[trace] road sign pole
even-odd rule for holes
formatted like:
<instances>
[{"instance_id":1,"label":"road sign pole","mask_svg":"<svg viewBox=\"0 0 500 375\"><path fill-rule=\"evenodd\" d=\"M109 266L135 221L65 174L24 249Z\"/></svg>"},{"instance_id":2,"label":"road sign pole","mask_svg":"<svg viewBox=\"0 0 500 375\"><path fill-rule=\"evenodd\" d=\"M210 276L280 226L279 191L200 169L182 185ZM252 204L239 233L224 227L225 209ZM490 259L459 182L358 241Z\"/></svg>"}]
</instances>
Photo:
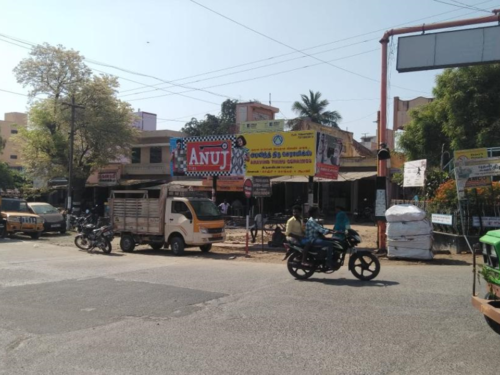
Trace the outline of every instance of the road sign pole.
<instances>
[{"instance_id":1,"label":"road sign pole","mask_svg":"<svg viewBox=\"0 0 500 375\"><path fill-rule=\"evenodd\" d=\"M249 200L252 195L253 191L253 183L251 179L247 179L244 181L243 188L244 192L247 199L247 206L246 227L246 244L245 248L246 256L248 256L249 244L249 217L250 207ZM257 230L257 223L255 223L256 227Z\"/></svg>"},{"instance_id":2,"label":"road sign pole","mask_svg":"<svg viewBox=\"0 0 500 375\"><path fill-rule=\"evenodd\" d=\"M249 198L247 198L246 201L246 239L245 252L246 256L248 256L249 248L249 209L250 211L249 202Z\"/></svg>"},{"instance_id":3,"label":"road sign pole","mask_svg":"<svg viewBox=\"0 0 500 375\"><path fill-rule=\"evenodd\" d=\"M262 219L261 238L261 251L265 250L264 249L264 211L263 197L261 197L260 200L260 212Z\"/></svg>"}]
</instances>

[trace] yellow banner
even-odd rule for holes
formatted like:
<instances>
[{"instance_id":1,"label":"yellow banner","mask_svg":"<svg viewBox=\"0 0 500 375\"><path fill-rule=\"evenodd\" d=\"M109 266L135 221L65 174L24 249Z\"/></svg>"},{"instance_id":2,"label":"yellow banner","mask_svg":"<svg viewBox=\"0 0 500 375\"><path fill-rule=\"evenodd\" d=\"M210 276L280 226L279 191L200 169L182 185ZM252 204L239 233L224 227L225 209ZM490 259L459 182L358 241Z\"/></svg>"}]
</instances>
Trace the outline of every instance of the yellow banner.
<instances>
[{"instance_id":1,"label":"yellow banner","mask_svg":"<svg viewBox=\"0 0 500 375\"><path fill-rule=\"evenodd\" d=\"M301 175L314 176L315 172L316 131L295 131L291 132L253 133L236 136L236 145L233 152L233 158L237 157L241 153L241 159L245 161L245 175L250 176L268 176ZM233 159L233 163L239 162Z\"/></svg>"},{"instance_id":2,"label":"yellow banner","mask_svg":"<svg viewBox=\"0 0 500 375\"><path fill-rule=\"evenodd\" d=\"M284 124L285 120L282 119L278 120L268 120L254 121L244 122L240 123L240 133L245 133L245 134L249 133L262 132L275 132L284 130Z\"/></svg>"},{"instance_id":3,"label":"yellow banner","mask_svg":"<svg viewBox=\"0 0 500 375\"><path fill-rule=\"evenodd\" d=\"M487 148L477 148L479 149L459 150L454 152L455 163L455 167L464 165L463 163L468 160L477 159L487 158L488 156ZM478 187L487 186L491 185L491 177L477 177L469 178L466 183L465 188L471 188Z\"/></svg>"}]
</instances>

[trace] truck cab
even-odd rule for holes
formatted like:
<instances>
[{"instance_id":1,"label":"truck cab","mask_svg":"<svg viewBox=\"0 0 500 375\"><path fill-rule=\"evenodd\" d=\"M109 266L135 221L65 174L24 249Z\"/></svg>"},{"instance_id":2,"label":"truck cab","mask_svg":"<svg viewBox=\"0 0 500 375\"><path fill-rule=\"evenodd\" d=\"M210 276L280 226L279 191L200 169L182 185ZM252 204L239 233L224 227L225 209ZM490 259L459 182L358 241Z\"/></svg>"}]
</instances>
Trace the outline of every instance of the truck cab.
<instances>
[{"instance_id":1,"label":"truck cab","mask_svg":"<svg viewBox=\"0 0 500 375\"><path fill-rule=\"evenodd\" d=\"M21 232L31 236L32 239L38 239L43 231L44 227L42 218L35 214L31 213L25 200L17 198L4 198L1 199L1 217L5 227L2 232L2 235L12 235L18 232Z\"/></svg>"},{"instance_id":2,"label":"truck cab","mask_svg":"<svg viewBox=\"0 0 500 375\"><path fill-rule=\"evenodd\" d=\"M174 254L183 252L182 244L193 247L198 245L202 251L206 252L211 249L212 243L225 241L225 235L224 222L220 212L212 201L207 198L201 198L169 197L166 202L165 221L165 237L166 241L171 247Z\"/></svg>"}]
</instances>

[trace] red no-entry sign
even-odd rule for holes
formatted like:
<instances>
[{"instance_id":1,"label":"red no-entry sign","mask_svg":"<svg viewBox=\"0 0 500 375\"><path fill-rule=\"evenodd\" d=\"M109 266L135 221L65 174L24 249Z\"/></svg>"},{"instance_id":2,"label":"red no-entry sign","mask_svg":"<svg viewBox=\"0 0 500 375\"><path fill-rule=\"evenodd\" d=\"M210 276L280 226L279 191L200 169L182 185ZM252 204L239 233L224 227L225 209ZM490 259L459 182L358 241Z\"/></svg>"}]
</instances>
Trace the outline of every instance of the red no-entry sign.
<instances>
[{"instance_id":1,"label":"red no-entry sign","mask_svg":"<svg viewBox=\"0 0 500 375\"><path fill-rule=\"evenodd\" d=\"M252 196L253 190L253 184L251 179L246 179L244 182L243 186L243 190L245 194L246 198L250 198Z\"/></svg>"}]
</instances>

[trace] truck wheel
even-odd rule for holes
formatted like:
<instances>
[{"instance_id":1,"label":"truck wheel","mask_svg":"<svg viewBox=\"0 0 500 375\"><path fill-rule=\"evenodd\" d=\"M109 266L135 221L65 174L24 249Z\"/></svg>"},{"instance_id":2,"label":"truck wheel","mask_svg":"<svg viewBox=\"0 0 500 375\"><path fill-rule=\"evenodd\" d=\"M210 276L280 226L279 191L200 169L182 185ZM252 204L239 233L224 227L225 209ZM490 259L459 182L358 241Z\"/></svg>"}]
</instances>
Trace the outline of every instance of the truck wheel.
<instances>
[{"instance_id":1,"label":"truck wheel","mask_svg":"<svg viewBox=\"0 0 500 375\"><path fill-rule=\"evenodd\" d=\"M180 237L175 237L171 239L171 241L170 246L172 251L175 256L180 256L184 254L185 245L183 239Z\"/></svg>"},{"instance_id":2,"label":"truck wheel","mask_svg":"<svg viewBox=\"0 0 500 375\"><path fill-rule=\"evenodd\" d=\"M133 252L135 248L136 245L134 240L132 236L130 235L125 235L121 237L120 243L120 247L123 252Z\"/></svg>"},{"instance_id":3,"label":"truck wheel","mask_svg":"<svg viewBox=\"0 0 500 375\"><path fill-rule=\"evenodd\" d=\"M212 244L208 244L200 246L200 250L205 253L209 252L211 249L212 248Z\"/></svg>"},{"instance_id":4,"label":"truck wheel","mask_svg":"<svg viewBox=\"0 0 500 375\"><path fill-rule=\"evenodd\" d=\"M163 248L164 244L165 243L161 243L155 242L157 243L150 243L150 247L154 250L159 250Z\"/></svg>"},{"instance_id":5,"label":"truck wheel","mask_svg":"<svg viewBox=\"0 0 500 375\"><path fill-rule=\"evenodd\" d=\"M36 233L31 233L30 235L32 239L37 240L40 238L41 234L41 232L34 232Z\"/></svg>"}]
</instances>

